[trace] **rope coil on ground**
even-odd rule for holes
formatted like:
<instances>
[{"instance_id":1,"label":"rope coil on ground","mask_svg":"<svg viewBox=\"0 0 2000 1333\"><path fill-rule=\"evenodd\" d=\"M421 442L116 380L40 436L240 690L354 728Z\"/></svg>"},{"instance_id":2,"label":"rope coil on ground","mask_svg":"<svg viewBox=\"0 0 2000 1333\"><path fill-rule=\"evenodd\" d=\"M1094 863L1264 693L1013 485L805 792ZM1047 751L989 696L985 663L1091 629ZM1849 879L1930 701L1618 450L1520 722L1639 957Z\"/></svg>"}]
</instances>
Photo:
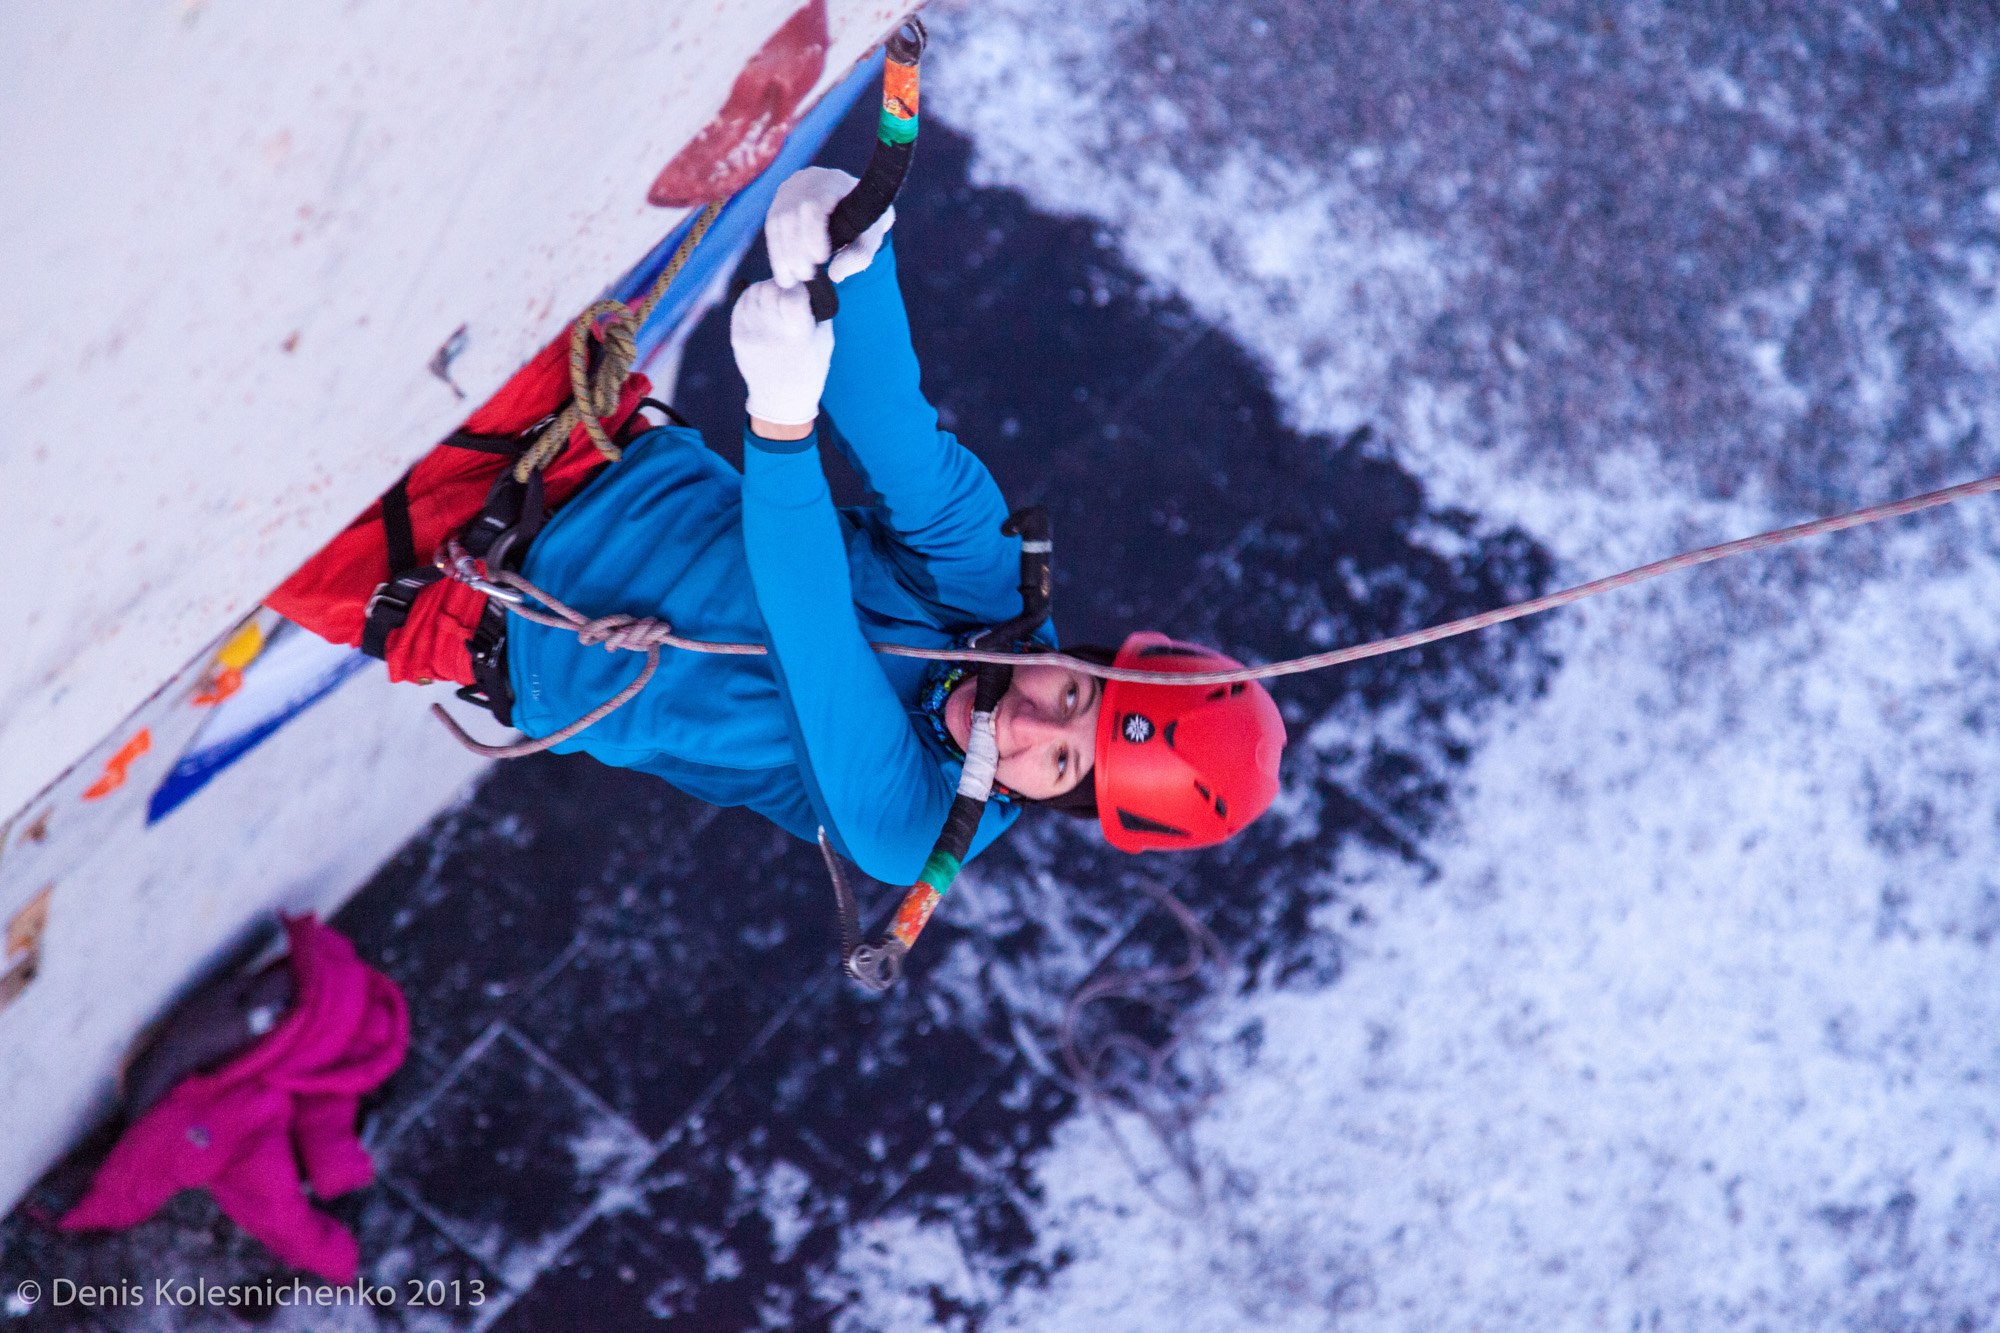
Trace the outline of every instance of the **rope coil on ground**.
<instances>
[{"instance_id":1,"label":"rope coil on ground","mask_svg":"<svg viewBox=\"0 0 2000 1333\"><path fill-rule=\"evenodd\" d=\"M1057 1039L1070 1086L1097 1116L1140 1187L1161 1206L1184 1215L1199 1215L1206 1203L1202 1165L1189 1131L1207 1098L1201 1091L1177 1101L1169 1091L1174 1081L1173 1065L1200 1020L1201 1002L1184 1007L1173 1003L1172 991L1195 982L1206 971L1216 979L1211 996L1230 975L1229 955L1211 929L1167 887L1142 882L1141 887L1175 922L1187 945L1180 961L1100 973L1078 987L1065 1006ZM1172 1165L1185 1177L1193 1201L1186 1207L1158 1188L1159 1172L1145 1170L1113 1113L1121 1109L1137 1117L1149 1129ZM1086 1009L1105 1002L1121 1002L1152 1014L1166 1030L1156 1043L1120 1027L1089 1041L1082 1036Z\"/></svg>"}]
</instances>

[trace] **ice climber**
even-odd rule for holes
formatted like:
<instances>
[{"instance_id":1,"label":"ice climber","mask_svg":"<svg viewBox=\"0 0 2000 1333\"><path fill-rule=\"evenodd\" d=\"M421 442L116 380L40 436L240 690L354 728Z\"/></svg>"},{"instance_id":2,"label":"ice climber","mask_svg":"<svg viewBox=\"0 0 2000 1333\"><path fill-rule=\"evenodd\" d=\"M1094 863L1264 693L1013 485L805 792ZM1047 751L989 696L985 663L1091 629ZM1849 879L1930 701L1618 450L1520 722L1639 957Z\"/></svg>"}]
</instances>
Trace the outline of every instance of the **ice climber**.
<instances>
[{"instance_id":1,"label":"ice climber","mask_svg":"<svg viewBox=\"0 0 2000 1333\"><path fill-rule=\"evenodd\" d=\"M627 428L622 460L586 480L563 459L549 469L549 500L566 500L535 536L519 569L534 584L586 613L658 617L692 638L764 642L768 656L728 656L666 649L656 676L629 703L556 748L657 775L705 802L751 808L809 842L822 826L840 852L877 880L908 883L923 865L952 801L970 725L972 678L966 667L877 655L870 640L943 648L1019 613L1020 540L1000 534L1007 507L985 465L945 430L923 394L889 236L893 211L830 262L840 312L816 325L802 284L828 259L828 213L855 181L844 172L808 167L779 188L764 229L773 277L746 290L731 313L731 349L748 390L744 464L740 474L687 427ZM1275 704L1259 684L1206 688L1109 682L1056 664L1020 665L997 709L998 785L970 848L975 855L1034 804L1097 819L1109 842L1126 851L1212 846L1251 823L1274 799L1285 732ZM582 645L575 634L505 616L478 641L479 611L446 606L468 590L447 581L402 595L380 580L383 538L427 551L439 539L420 465L408 480L404 515L366 514L337 542L270 599L275 609L342 643L365 640L358 597L328 595L366 563L373 612L387 592L403 620L371 646L399 679L477 680L466 658L488 661L485 695L512 693L495 712L531 737L546 736L586 714L634 679L634 656ZM1235 665L1215 652L1142 631L1111 650L1072 650L1093 660L1171 671ZM822 444L841 450L868 489L867 505L836 510L818 458Z\"/></svg>"}]
</instances>

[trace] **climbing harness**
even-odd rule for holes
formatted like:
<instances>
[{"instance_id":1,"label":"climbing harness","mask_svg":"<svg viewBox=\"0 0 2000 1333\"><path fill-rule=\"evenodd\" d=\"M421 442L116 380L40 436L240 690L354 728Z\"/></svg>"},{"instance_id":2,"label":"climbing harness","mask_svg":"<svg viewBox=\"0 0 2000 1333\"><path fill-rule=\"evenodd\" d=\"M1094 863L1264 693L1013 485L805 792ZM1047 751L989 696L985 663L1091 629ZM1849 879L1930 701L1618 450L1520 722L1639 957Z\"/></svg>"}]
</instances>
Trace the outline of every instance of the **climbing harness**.
<instances>
[{"instance_id":1,"label":"climbing harness","mask_svg":"<svg viewBox=\"0 0 2000 1333\"><path fill-rule=\"evenodd\" d=\"M421 593L444 577L453 579L488 597L473 633L464 641L473 680L458 695L489 710L504 725L511 723L512 698L504 654L507 603L522 600L519 592L499 596L496 576L520 562L552 511L546 474L581 427L603 462L617 461L623 451L612 435L629 418L621 414L636 355L636 332L674 282L723 206L713 202L699 213L642 300L635 307L616 300L596 301L573 323L567 360L571 398L559 411L515 434L483 435L460 429L442 445L511 458L494 479L477 514L424 562L416 554L409 486L415 469L401 477L379 501L390 578L376 587L366 604L360 646L366 654L387 660L390 637L407 624ZM678 422L673 409L648 397L629 409L631 414L650 404ZM462 743L477 744L458 731Z\"/></svg>"}]
</instances>

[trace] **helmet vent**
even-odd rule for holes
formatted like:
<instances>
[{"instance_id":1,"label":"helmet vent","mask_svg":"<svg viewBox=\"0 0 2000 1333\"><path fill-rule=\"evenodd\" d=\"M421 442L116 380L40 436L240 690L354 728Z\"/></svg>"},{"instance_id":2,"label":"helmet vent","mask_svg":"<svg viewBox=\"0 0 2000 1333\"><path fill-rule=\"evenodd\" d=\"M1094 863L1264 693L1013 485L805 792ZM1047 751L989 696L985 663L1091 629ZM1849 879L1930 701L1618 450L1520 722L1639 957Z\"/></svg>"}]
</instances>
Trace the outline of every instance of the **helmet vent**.
<instances>
[{"instance_id":1,"label":"helmet vent","mask_svg":"<svg viewBox=\"0 0 2000 1333\"><path fill-rule=\"evenodd\" d=\"M1186 830L1161 822L1119 807L1117 811L1120 824L1128 831L1183 838L1191 836Z\"/></svg>"},{"instance_id":2,"label":"helmet vent","mask_svg":"<svg viewBox=\"0 0 2000 1333\"><path fill-rule=\"evenodd\" d=\"M1246 682L1237 681L1231 685L1228 692L1231 697L1241 694L1246 689Z\"/></svg>"},{"instance_id":3,"label":"helmet vent","mask_svg":"<svg viewBox=\"0 0 2000 1333\"><path fill-rule=\"evenodd\" d=\"M1227 686L1216 686L1205 698L1211 701L1224 698L1229 694Z\"/></svg>"},{"instance_id":4,"label":"helmet vent","mask_svg":"<svg viewBox=\"0 0 2000 1333\"><path fill-rule=\"evenodd\" d=\"M1165 743L1169 749L1174 748L1176 731L1178 726L1178 719L1167 725L1162 734Z\"/></svg>"}]
</instances>

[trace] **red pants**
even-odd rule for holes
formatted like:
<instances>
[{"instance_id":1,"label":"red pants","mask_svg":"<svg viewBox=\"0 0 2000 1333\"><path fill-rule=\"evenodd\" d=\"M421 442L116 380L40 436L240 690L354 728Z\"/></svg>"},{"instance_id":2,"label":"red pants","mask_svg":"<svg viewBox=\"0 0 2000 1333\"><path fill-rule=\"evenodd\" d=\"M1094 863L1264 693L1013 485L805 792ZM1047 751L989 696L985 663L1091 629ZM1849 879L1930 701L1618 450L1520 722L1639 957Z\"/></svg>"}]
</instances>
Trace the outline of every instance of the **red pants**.
<instances>
[{"instance_id":1,"label":"red pants","mask_svg":"<svg viewBox=\"0 0 2000 1333\"><path fill-rule=\"evenodd\" d=\"M370 597L382 583L401 571L391 569L380 502L367 509L264 600L271 609L330 641L359 647ZM388 637L385 659L391 681L474 683L467 644L486 607L486 596L447 577L420 590L405 624ZM480 513L492 484L513 458L445 442L412 467L407 482L412 535L419 560L427 559L442 543ZM570 396L567 367L569 334L563 333L467 420L462 431L484 437L512 437L526 432L560 408ZM545 502L552 511L577 491L603 459L579 425L564 448L544 469ZM616 414L604 424L613 438L622 438L650 384L641 374L627 380Z\"/></svg>"}]
</instances>

